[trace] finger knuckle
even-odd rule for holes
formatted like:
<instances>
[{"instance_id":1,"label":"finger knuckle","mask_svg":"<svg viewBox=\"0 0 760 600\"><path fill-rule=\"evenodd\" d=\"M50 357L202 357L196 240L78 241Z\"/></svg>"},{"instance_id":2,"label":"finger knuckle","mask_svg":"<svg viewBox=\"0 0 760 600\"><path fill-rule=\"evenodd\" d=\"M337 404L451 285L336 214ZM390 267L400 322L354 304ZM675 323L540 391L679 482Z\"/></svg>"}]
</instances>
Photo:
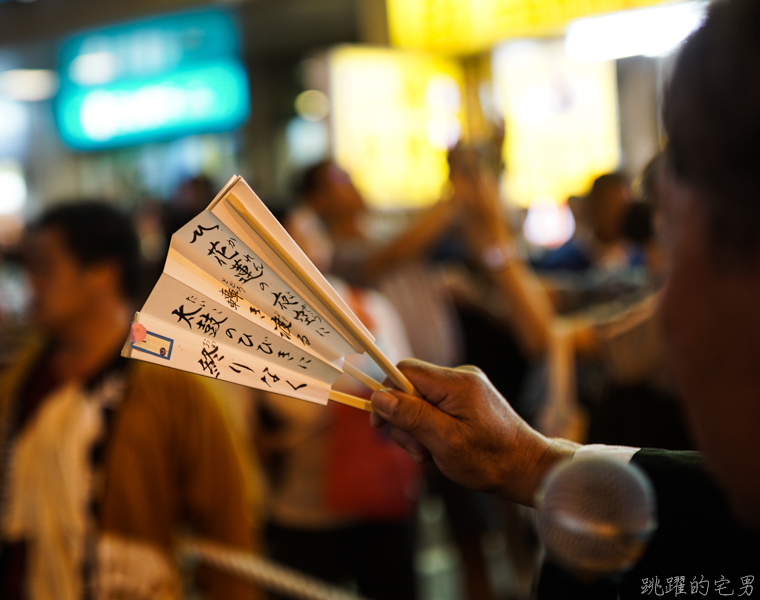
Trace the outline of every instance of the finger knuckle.
<instances>
[{"instance_id":1,"label":"finger knuckle","mask_svg":"<svg viewBox=\"0 0 760 600\"><path fill-rule=\"evenodd\" d=\"M454 457L461 456L462 452L466 451L467 449L459 436L454 436L449 439L448 448L449 454Z\"/></svg>"},{"instance_id":2,"label":"finger knuckle","mask_svg":"<svg viewBox=\"0 0 760 600\"><path fill-rule=\"evenodd\" d=\"M474 370L463 371L461 375L461 381L465 388L470 389L480 387L485 383L485 375L480 369Z\"/></svg>"}]
</instances>

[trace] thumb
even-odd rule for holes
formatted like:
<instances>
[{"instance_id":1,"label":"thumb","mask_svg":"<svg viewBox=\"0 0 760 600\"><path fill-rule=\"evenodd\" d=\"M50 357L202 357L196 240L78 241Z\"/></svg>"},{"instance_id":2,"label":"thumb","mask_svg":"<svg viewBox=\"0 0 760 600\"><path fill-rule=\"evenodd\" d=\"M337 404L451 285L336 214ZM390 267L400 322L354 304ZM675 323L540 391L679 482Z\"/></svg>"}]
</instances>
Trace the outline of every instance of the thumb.
<instances>
[{"instance_id":1,"label":"thumb","mask_svg":"<svg viewBox=\"0 0 760 600\"><path fill-rule=\"evenodd\" d=\"M371 398L373 409L391 425L409 434L435 455L440 446L451 417L441 411L422 398L412 396L396 390L382 390L374 392Z\"/></svg>"}]
</instances>

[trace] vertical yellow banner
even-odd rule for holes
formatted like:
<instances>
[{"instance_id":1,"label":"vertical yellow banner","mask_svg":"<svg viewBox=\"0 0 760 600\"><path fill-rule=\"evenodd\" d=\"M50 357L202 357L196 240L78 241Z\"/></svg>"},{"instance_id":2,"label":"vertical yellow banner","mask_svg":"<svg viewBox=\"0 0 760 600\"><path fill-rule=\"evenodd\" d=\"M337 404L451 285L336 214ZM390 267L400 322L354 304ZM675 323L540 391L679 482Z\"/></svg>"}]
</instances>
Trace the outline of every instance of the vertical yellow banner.
<instances>
[{"instance_id":1,"label":"vertical yellow banner","mask_svg":"<svg viewBox=\"0 0 760 600\"><path fill-rule=\"evenodd\" d=\"M462 98L463 73L457 62L416 52L389 49L344 46L333 51L330 58L330 92L332 107L333 144L336 161L351 175L354 182L369 204L377 208L408 208L428 206L440 197L448 177L447 149L455 144L461 135L463 119Z\"/></svg>"},{"instance_id":2,"label":"vertical yellow banner","mask_svg":"<svg viewBox=\"0 0 760 600\"><path fill-rule=\"evenodd\" d=\"M579 63L572 61L566 56L561 41L536 41L509 42L494 51L493 74L498 96L502 104L506 130L505 151L508 198L522 207L541 202L562 203L568 196L585 193L595 176L617 169L620 157L615 62Z\"/></svg>"}]
</instances>

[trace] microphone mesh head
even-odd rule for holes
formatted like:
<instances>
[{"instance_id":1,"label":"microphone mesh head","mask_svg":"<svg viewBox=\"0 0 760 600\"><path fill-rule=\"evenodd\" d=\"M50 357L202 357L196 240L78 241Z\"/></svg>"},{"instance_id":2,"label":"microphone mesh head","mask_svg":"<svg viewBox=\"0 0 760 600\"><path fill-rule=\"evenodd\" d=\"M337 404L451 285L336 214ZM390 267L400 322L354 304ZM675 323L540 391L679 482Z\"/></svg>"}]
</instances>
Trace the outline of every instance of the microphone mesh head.
<instances>
[{"instance_id":1,"label":"microphone mesh head","mask_svg":"<svg viewBox=\"0 0 760 600\"><path fill-rule=\"evenodd\" d=\"M559 564L572 571L590 575L610 574L626 570L638 561L657 525L655 496L648 478L638 467L599 457L584 457L562 463L552 470L543 483L537 497L537 529L549 556Z\"/></svg>"}]
</instances>

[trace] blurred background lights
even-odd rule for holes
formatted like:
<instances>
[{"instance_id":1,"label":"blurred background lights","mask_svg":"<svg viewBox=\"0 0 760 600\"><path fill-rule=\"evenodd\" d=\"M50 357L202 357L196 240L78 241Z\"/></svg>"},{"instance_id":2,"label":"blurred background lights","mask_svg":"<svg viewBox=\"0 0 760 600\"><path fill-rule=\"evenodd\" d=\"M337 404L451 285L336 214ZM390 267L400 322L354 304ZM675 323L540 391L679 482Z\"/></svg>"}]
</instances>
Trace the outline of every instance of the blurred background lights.
<instances>
[{"instance_id":1,"label":"blurred background lights","mask_svg":"<svg viewBox=\"0 0 760 600\"><path fill-rule=\"evenodd\" d=\"M582 62L610 60L638 55L653 56L662 56L671 52L693 31L699 27L706 17L707 3L700 1L653 7L577 20L569 24L566 32L565 43L566 52L571 59Z\"/></svg>"},{"instance_id":2,"label":"blurred background lights","mask_svg":"<svg viewBox=\"0 0 760 600\"><path fill-rule=\"evenodd\" d=\"M295 167L305 167L315 163L327 157L329 153L329 130L326 122L306 120L300 117L296 117L289 122L286 128L286 138L289 160Z\"/></svg>"},{"instance_id":3,"label":"blurred background lights","mask_svg":"<svg viewBox=\"0 0 760 600\"><path fill-rule=\"evenodd\" d=\"M426 98L431 110L452 114L456 114L460 107L461 96L458 83L454 78L447 76L434 76L427 82Z\"/></svg>"},{"instance_id":4,"label":"blurred background lights","mask_svg":"<svg viewBox=\"0 0 760 600\"><path fill-rule=\"evenodd\" d=\"M436 76L431 78L427 85L426 98L430 111L430 116L428 122L428 139L431 145L435 148L447 150L455 146L461 135L461 128L458 116L460 108L461 96L458 83L454 78L446 76Z\"/></svg>"},{"instance_id":5,"label":"blurred background lights","mask_svg":"<svg viewBox=\"0 0 760 600\"><path fill-rule=\"evenodd\" d=\"M552 201L535 201L528 210L523 227L524 236L529 243L540 246L549 247L560 246L569 240L575 232L575 222L572 212L566 203L558 204Z\"/></svg>"},{"instance_id":6,"label":"blurred background lights","mask_svg":"<svg viewBox=\"0 0 760 600\"><path fill-rule=\"evenodd\" d=\"M117 135L155 129L176 121L200 119L211 110L215 98L210 89L201 87L183 89L182 87L167 85L143 86L133 91L114 91L96 90L87 95L81 105L80 114L82 129L89 138L96 141L110 140Z\"/></svg>"},{"instance_id":7,"label":"blurred background lights","mask_svg":"<svg viewBox=\"0 0 760 600\"><path fill-rule=\"evenodd\" d=\"M47 100L53 97L58 90L59 82L58 76L53 70L39 69L14 69L0 72L0 96L13 100L28 102Z\"/></svg>"},{"instance_id":8,"label":"blurred background lights","mask_svg":"<svg viewBox=\"0 0 760 600\"><path fill-rule=\"evenodd\" d=\"M0 150L3 154L12 153L16 153L18 148L23 144L28 127L28 111L26 106L17 101L7 100L0 95Z\"/></svg>"},{"instance_id":9,"label":"blurred background lights","mask_svg":"<svg viewBox=\"0 0 760 600\"><path fill-rule=\"evenodd\" d=\"M102 51L104 52L94 52L78 55L71 63L69 69L69 76L73 82L82 85L96 85L108 83L116 78L118 69L116 56L110 52Z\"/></svg>"},{"instance_id":10,"label":"blurred background lights","mask_svg":"<svg viewBox=\"0 0 760 600\"><path fill-rule=\"evenodd\" d=\"M533 37L557 37L570 21L588 16L605 14L657 4L663 0L386 0L389 36L393 45L410 49L419 49L437 52L464 54L482 51L504 40Z\"/></svg>"},{"instance_id":11,"label":"blurred background lights","mask_svg":"<svg viewBox=\"0 0 760 600\"><path fill-rule=\"evenodd\" d=\"M461 65L454 60L423 53L382 48L343 46L332 51L329 60L330 70L331 122L334 155L338 164L347 171L366 200L372 207L380 209L420 208L434 203L441 197L448 180L447 149L456 144L463 132L463 109L461 100L464 77Z\"/></svg>"},{"instance_id":12,"label":"blurred background lights","mask_svg":"<svg viewBox=\"0 0 760 600\"><path fill-rule=\"evenodd\" d=\"M59 64L61 87L55 102L55 117L64 143L80 150L96 150L179 138L187 135L230 131L243 124L249 113L248 73L239 58L238 33L231 14L221 10L201 9L126 22L72 36L60 47Z\"/></svg>"},{"instance_id":13,"label":"blurred background lights","mask_svg":"<svg viewBox=\"0 0 760 600\"><path fill-rule=\"evenodd\" d=\"M248 115L249 103L246 72L238 60L219 60L193 68L181 69L149 79L115 81L107 85L94 87L67 86L60 92L56 108L59 125L66 143L80 149L94 149L100 147L125 145L195 133L229 130L241 124Z\"/></svg>"},{"instance_id":14,"label":"blurred background lights","mask_svg":"<svg viewBox=\"0 0 760 600\"><path fill-rule=\"evenodd\" d=\"M24 207L27 197L27 188L24 176L20 166L13 162L0 162L0 216L12 215L20 212Z\"/></svg>"},{"instance_id":15,"label":"blurred background lights","mask_svg":"<svg viewBox=\"0 0 760 600\"><path fill-rule=\"evenodd\" d=\"M63 77L78 85L100 85L120 79L147 77L168 72L188 64L238 54L238 35L231 16L223 11L211 10L191 10L183 13L158 16L115 25L73 36L64 43L61 49L60 63Z\"/></svg>"},{"instance_id":16,"label":"blurred background lights","mask_svg":"<svg viewBox=\"0 0 760 600\"><path fill-rule=\"evenodd\" d=\"M615 62L609 61L582 63L572 61L566 54L561 41L525 40L507 43L495 49L492 64L494 81L507 132L504 159L509 168L505 176L507 195L514 204L524 207L550 199L557 204L564 203L569 196L584 194L597 175L617 169L620 159L620 139L618 121L618 104Z\"/></svg>"},{"instance_id":17,"label":"blurred background lights","mask_svg":"<svg viewBox=\"0 0 760 600\"><path fill-rule=\"evenodd\" d=\"M314 89L302 92L296 97L294 105L297 114L304 119L308 121L319 121L327 117L329 113L330 107L328 96L323 92Z\"/></svg>"}]
</instances>

